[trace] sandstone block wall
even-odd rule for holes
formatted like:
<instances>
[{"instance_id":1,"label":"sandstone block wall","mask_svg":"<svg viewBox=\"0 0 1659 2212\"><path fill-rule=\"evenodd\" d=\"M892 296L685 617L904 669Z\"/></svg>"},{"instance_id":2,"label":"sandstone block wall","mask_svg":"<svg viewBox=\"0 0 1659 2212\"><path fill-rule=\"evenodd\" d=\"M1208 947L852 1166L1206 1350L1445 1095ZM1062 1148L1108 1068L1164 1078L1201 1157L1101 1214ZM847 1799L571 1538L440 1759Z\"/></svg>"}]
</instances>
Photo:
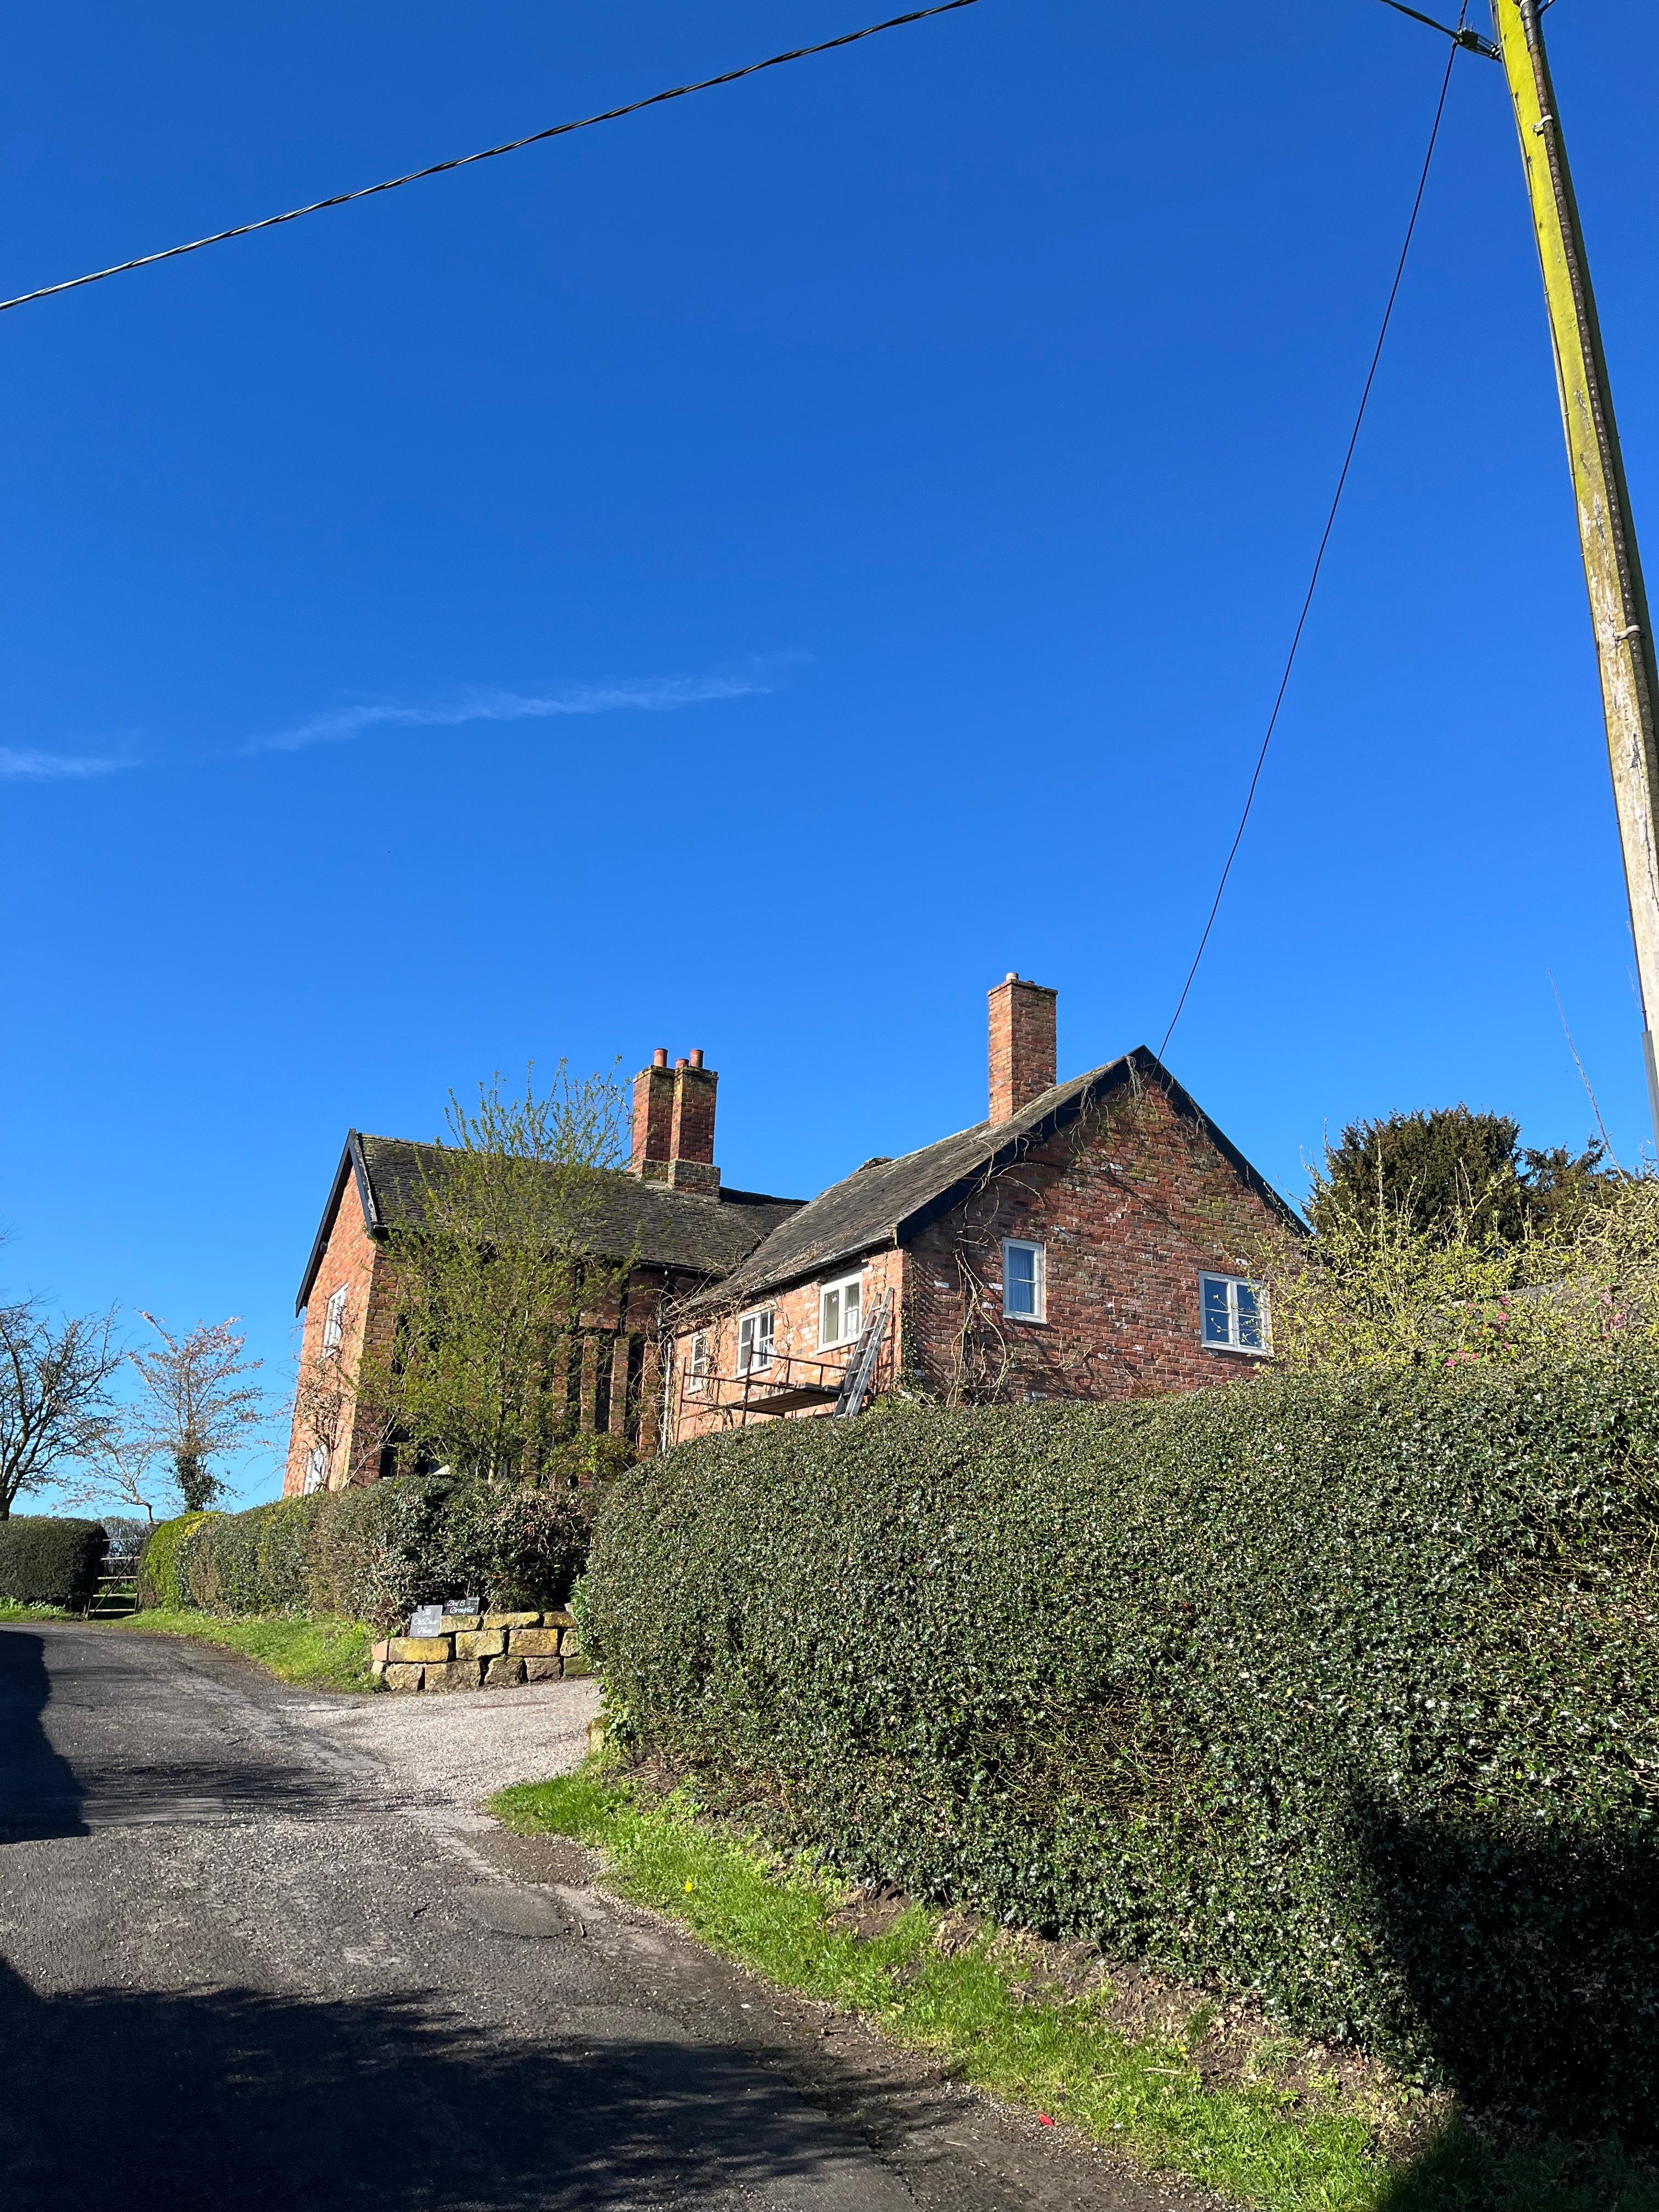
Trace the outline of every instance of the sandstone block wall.
<instances>
[{"instance_id":1,"label":"sandstone block wall","mask_svg":"<svg viewBox=\"0 0 1659 2212\"><path fill-rule=\"evenodd\" d=\"M392 1637L374 1644L370 1668L385 1689L403 1692L426 1692L515 1686L522 1683L586 1674L590 1671L573 1615L565 1611L446 1614L434 1635Z\"/></svg>"}]
</instances>

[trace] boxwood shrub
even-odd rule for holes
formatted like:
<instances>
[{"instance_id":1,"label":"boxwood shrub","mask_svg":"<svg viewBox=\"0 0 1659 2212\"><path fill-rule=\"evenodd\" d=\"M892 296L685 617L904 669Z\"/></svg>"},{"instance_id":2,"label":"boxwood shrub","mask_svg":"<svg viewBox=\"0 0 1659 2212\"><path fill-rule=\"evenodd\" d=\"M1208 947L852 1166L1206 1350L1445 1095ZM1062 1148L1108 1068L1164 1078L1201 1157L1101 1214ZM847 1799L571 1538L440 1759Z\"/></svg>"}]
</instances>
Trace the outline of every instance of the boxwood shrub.
<instances>
[{"instance_id":1,"label":"boxwood shrub","mask_svg":"<svg viewBox=\"0 0 1659 2212\"><path fill-rule=\"evenodd\" d=\"M698 1442L623 1477L602 1510L581 1607L612 1705L633 1741L857 1878L1106 1945L1186 1977L1253 1990L1304 2032L1361 2042L1527 2120L1651 2128L1659 2085L1659 1363L1632 1355L1540 1378L1514 1368L1346 1382L1290 1376L1133 1405L963 1410L890 1404L854 1422L783 1421Z\"/></svg>"},{"instance_id":2,"label":"boxwood shrub","mask_svg":"<svg viewBox=\"0 0 1659 2212\"><path fill-rule=\"evenodd\" d=\"M0 1597L23 1603L49 1605L71 1610L83 1610L93 1597L102 1567L107 1538L100 1522L86 1519L39 1516L13 1516L0 1521Z\"/></svg>"},{"instance_id":3,"label":"boxwood shrub","mask_svg":"<svg viewBox=\"0 0 1659 2212\"><path fill-rule=\"evenodd\" d=\"M159 1525L149 1538L139 1569L140 1605L185 1606L226 1614L289 1612L338 1615L385 1628L407 1617L415 1604L450 1595L478 1595L489 1604L544 1607L562 1602L585 1559L591 1518L591 1493L566 1486L532 1488L441 1477L410 1478L270 1504L240 1513L187 1516Z\"/></svg>"}]
</instances>

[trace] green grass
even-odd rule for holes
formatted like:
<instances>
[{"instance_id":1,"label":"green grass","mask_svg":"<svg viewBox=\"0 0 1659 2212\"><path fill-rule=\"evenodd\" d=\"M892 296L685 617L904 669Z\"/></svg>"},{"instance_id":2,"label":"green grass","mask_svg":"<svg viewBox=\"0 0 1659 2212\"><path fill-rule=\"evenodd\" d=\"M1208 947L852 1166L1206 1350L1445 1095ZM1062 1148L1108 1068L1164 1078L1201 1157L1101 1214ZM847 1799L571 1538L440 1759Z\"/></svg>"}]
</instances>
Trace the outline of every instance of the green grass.
<instances>
[{"instance_id":1,"label":"green grass","mask_svg":"<svg viewBox=\"0 0 1659 2212\"><path fill-rule=\"evenodd\" d=\"M178 1637L223 1647L253 1660L284 1680L302 1686L365 1692L377 1686L368 1671L372 1632L362 1624L326 1616L224 1618L195 1611L155 1608L106 1625L115 1632Z\"/></svg>"},{"instance_id":2,"label":"green grass","mask_svg":"<svg viewBox=\"0 0 1659 2212\"><path fill-rule=\"evenodd\" d=\"M1206 2088L1184 2040L1166 2037L1132 2040L1114 2026L1099 1998L1036 2001L1014 1948L988 1936L952 1952L940 1947L941 1916L911 1907L884 1934L861 1937L836 1918L848 1893L829 1878L699 1822L688 1798L647 1802L592 1771L500 1792L489 1808L513 1831L561 1833L605 1852L618 1893L672 1916L703 1942L786 1988L858 2014L906 2042L934 2050L956 2077L1060 2119L1152 2168L1182 2175L1266 2212L1659 2212L1659 2187L1613 2162L1593 2166L1571 2149L1499 2155L1455 2127L1411 2165L1392 2165L1375 2147L1375 2113L1340 2100L1334 2080L1293 2111L1290 2094L1268 2078Z\"/></svg>"},{"instance_id":3,"label":"green grass","mask_svg":"<svg viewBox=\"0 0 1659 2212\"><path fill-rule=\"evenodd\" d=\"M301 1686L353 1691L372 1691L379 1687L368 1670L373 1631L362 1624L326 1616L222 1618L191 1610L154 1608L121 1619L94 1621L88 1625L118 1632L177 1637L224 1647L259 1663L284 1680ZM83 1618L57 1608L0 1601L0 1623Z\"/></svg>"}]
</instances>

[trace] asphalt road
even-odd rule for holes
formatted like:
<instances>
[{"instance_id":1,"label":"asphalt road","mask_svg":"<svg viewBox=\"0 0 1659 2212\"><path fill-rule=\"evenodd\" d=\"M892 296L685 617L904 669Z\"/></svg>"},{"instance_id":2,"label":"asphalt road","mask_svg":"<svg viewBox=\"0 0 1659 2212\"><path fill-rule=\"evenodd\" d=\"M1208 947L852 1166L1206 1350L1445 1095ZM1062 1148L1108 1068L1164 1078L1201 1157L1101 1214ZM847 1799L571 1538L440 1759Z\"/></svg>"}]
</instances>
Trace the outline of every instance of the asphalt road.
<instances>
[{"instance_id":1,"label":"asphalt road","mask_svg":"<svg viewBox=\"0 0 1659 2212\"><path fill-rule=\"evenodd\" d=\"M702 2212L1141 2212L1200 2200L1128 2174L963 2090L847 2021L782 1997L592 1885L591 1861L568 1845L507 1838L473 1808L497 1782L576 1763L593 1696L590 1684L439 1698L347 1699L291 1690L212 1650L76 1626L0 1629L0 2208L47 2212L95 2191L131 2212L619 2212L683 2207Z\"/></svg>"}]
</instances>

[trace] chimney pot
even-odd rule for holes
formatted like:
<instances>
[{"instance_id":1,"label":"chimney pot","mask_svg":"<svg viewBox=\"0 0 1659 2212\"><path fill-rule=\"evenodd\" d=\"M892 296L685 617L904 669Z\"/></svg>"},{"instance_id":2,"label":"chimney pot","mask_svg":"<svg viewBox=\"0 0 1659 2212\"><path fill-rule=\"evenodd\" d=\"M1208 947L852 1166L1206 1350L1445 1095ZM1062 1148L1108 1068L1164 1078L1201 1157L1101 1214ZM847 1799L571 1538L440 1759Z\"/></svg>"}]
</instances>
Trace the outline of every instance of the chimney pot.
<instances>
[{"instance_id":1,"label":"chimney pot","mask_svg":"<svg viewBox=\"0 0 1659 2212\"><path fill-rule=\"evenodd\" d=\"M702 1069L703 1063L703 1053L702 1048L694 1048L690 1054L690 1066L696 1069Z\"/></svg>"},{"instance_id":2,"label":"chimney pot","mask_svg":"<svg viewBox=\"0 0 1659 2212\"><path fill-rule=\"evenodd\" d=\"M677 1059L674 1065L677 1072L684 1070L689 1063L684 1055Z\"/></svg>"},{"instance_id":3,"label":"chimney pot","mask_svg":"<svg viewBox=\"0 0 1659 2212\"><path fill-rule=\"evenodd\" d=\"M668 1065L668 1054L665 1048L657 1048L653 1055L653 1066L660 1068L666 1068Z\"/></svg>"},{"instance_id":4,"label":"chimney pot","mask_svg":"<svg viewBox=\"0 0 1659 2212\"><path fill-rule=\"evenodd\" d=\"M989 1120L994 1126L1009 1121L1057 1082L1056 991L1019 978L1012 972L989 993Z\"/></svg>"}]
</instances>

